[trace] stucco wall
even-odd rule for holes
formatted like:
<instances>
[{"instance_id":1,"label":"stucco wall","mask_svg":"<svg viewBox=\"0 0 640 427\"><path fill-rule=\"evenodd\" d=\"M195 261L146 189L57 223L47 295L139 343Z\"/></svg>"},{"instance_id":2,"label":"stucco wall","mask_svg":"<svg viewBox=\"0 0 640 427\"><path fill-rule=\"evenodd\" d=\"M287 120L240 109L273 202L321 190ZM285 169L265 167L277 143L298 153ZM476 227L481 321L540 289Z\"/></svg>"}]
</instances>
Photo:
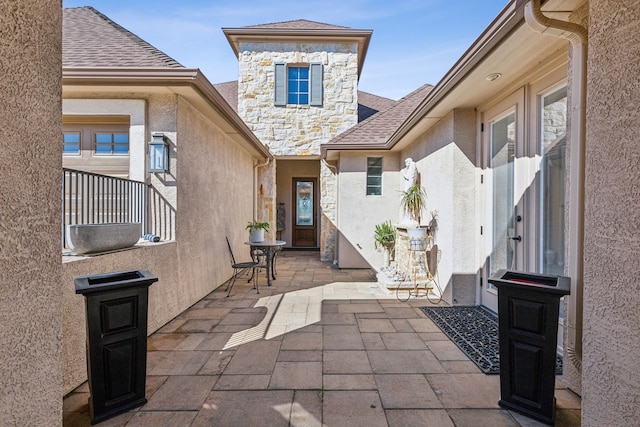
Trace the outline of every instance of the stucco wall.
<instances>
[{"instance_id":1,"label":"stucco wall","mask_svg":"<svg viewBox=\"0 0 640 427\"><path fill-rule=\"evenodd\" d=\"M130 124L129 135L130 139L129 156L129 179L141 181L144 181L145 177L146 135L145 123L146 113L146 103L144 99L83 99L63 99L63 115L88 115L92 116L107 115L128 115L130 118Z\"/></svg>"},{"instance_id":2,"label":"stucco wall","mask_svg":"<svg viewBox=\"0 0 640 427\"><path fill-rule=\"evenodd\" d=\"M243 243L249 237L244 225L251 219L253 202L253 157L228 137L214 124L182 98L172 96L150 97L149 128L167 133L176 145L178 154L172 176L176 183L177 204L181 207L176 218L176 241L159 244L148 243L139 248L112 254L69 260L63 264L62 286L64 298L64 356L63 360L64 384L63 393L67 393L86 380L85 343L86 332L83 297L74 294L73 276L145 268L158 276L159 281L151 286L149 306L149 334L156 330L225 282L231 275L230 261L225 236L230 239L237 259L247 259L248 251ZM60 251L60 241L56 240L56 253Z\"/></svg>"},{"instance_id":3,"label":"stucco wall","mask_svg":"<svg viewBox=\"0 0 640 427\"><path fill-rule=\"evenodd\" d=\"M400 217L400 159L397 153L387 152L342 152L339 164L338 221L338 261L341 268L353 268L372 267L378 269L383 266L383 254L374 248L374 237L375 225L389 220L394 224L398 224ZM383 157L383 196L366 196L366 179L367 161L367 157Z\"/></svg>"},{"instance_id":4,"label":"stucco wall","mask_svg":"<svg viewBox=\"0 0 640 427\"><path fill-rule=\"evenodd\" d=\"M591 0L590 7L587 107L586 175L585 182L584 306L584 344L582 396L582 422L584 426L623 425L637 425L640 418L640 331L640 285L636 279L640 264L640 244L637 236L640 225L640 174L638 168L640 156L640 112L637 107L640 94L638 79L640 72L640 7L636 1Z\"/></svg>"},{"instance_id":5,"label":"stucco wall","mask_svg":"<svg viewBox=\"0 0 640 427\"><path fill-rule=\"evenodd\" d=\"M62 161L61 104L61 26L62 20L60 2L38 0L22 2L0 0L0 60L2 72L0 87L2 98L0 105L0 231L2 237L0 290L0 426L61 426L62 415L60 363L62 335L60 277L60 198L61 190L60 173Z\"/></svg>"},{"instance_id":6,"label":"stucco wall","mask_svg":"<svg viewBox=\"0 0 640 427\"><path fill-rule=\"evenodd\" d=\"M189 298L192 302L200 299L230 276L231 268L225 236L229 238L237 259L247 259L250 250L242 243L248 240L248 232L245 227L252 217L254 191L254 160L249 154L184 100L180 99L178 106L179 115L178 122L179 145L178 156L178 201L177 238L179 245L180 280L190 284Z\"/></svg>"},{"instance_id":7,"label":"stucco wall","mask_svg":"<svg viewBox=\"0 0 640 427\"><path fill-rule=\"evenodd\" d=\"M437 270L438 282L444 292L444 298L448 303L466 305L475 304L476 278L479 268L476 253L479 235L477 221L476 194L477 172L475 166L475 147L476 143L475 128L475 110L454 110L413 143L409 148L402 152L402 159L410 157L417 163L421 184L427 193L426 210L422 215L422 224L429 224L435 214L437 224L434 239L440 250L440 259Z\"/></svg>"}]
</instances>

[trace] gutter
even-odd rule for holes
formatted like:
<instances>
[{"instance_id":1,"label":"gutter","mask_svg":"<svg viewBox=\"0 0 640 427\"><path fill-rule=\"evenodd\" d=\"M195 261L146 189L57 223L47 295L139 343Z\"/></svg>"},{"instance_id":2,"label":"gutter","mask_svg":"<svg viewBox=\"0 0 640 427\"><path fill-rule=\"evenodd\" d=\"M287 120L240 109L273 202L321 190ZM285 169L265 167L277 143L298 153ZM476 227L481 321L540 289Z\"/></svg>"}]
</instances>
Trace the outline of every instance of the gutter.
<instances>
[{"instance_id":1,"label":"gutter","mask_svg":"<svg viewBox=\"0 0 640 427\"><path fill-rule=\"evenodd\" d=\"M266 159L273 159L273 156L267 147L259 140L203 74L199 69L181 68L141 68L107 67L98 68L90 67L64 67L62 72L63 86L117 86L121 87L134 86L142 87L146 86L191 87L197 91L207 102L211 108L226 120L256 151L259 155Z\"/></svg>"},{"instance_id":2,"label":"gutter","mask_svg":"<svg viewBox=\"0 0 640 427\"><path fill-rule=\"evenodd\" d=\"M473 69L511 33L522 25L523 12L520 1L512 0L509 3L462 56L429 93L425 99L401 125L388 140L385 145L387 149L391 149L407 134L461 82Z\"/></svg>"},{"instance_id":3,"label":"gutter","mask_svg":"<svg viewBox=\"0 0 640 427\"><path fill-rule=\"evenodd\" d=\"M569 225L569 242L568 253L569 265L567 274L572 278L567 311L567 338L566 353L575 368L581 371L582 365L583 290L584 268L582 253L584 249L584 209L586 122L586 84L588 31L576 23L549 18L542 13L540 0L529 0L525 6L525 21L534 31L566 39L570 42L572 63L570 78L571 103L570 120L572 124L570 132L570 176L571 188L576 188L569 195L569 216L572 220Z\"/></svg>"}]
</instances>

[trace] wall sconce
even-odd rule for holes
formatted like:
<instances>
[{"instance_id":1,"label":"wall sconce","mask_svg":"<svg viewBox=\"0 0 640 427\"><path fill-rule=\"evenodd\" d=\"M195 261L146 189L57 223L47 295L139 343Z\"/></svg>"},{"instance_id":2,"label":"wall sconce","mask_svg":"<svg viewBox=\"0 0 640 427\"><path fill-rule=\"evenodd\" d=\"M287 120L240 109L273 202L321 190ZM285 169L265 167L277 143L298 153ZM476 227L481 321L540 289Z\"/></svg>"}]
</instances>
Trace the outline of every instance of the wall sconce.
<instances>
[{"instance_id":1,"label":"wall sconce","mask_svg":"<svg viewBox=\"0 0 640 427\"><path fill-rule=\"evenodd\" d=\"M149 157L148 172L169 172L169 146L163 133L152 133L152 139L149 143Z\"/></svg>"}]
</instances>

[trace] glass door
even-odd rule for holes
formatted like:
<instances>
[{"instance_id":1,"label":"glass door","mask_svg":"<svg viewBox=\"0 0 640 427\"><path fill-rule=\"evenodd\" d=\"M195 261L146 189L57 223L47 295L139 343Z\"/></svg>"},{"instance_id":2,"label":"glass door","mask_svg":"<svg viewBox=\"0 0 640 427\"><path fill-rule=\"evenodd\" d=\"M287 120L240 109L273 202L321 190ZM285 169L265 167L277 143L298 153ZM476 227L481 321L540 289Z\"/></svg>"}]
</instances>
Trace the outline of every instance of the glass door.
<instances>
[{"instance_id":1,"label":"glass door","mask_svg":"<svg viewBox=\"0 0 640 427\"><path fill-rule=\"evenodd\" d=\"M292 246L297 247L317 247L317 195L316 186L317 180L314 178L293 178L294 196L293 204L294 208L293 223Z\"/></svg>"},{"instance_id":2,"label":"glass door","mask_svg":"<svg viewBox=\"0 0 640 427\"><path fill-rule=\"evenodd\" d=\"M488 111L483 116L489 119L484 124L483 140L484 154L483 192L485 199L485 218L482 231L486 258L480 295L481 304L497 312L497 289L487 280L500 269L522 269L523 259L522 243L525 239L523 235L523 185L526 162L521 158L523 151L523 140L520 97L514 97L510 101Z\"/></svg>"}]
</instances>

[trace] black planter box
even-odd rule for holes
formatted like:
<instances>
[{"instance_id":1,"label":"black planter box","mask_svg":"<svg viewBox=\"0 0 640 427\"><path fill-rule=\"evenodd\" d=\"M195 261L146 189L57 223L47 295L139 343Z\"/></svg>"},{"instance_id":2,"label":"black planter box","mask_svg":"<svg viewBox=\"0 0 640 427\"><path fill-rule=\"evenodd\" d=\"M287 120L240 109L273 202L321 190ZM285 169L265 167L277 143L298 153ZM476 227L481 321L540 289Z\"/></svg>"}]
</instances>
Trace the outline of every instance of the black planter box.
<instances>
[{"instance_id":1,"label":"black planter box","mask_svg":"<svg viewBox=\"0 0 640 427\"><path fill-rule=\"evenodd\" d=\"M498 306L501 398L499 402L500 406L521 413L546 424L553 425L555 421L555 372L559 309L560 298L570 293L570 279L566 277L545 275L505 270L499 270L488 280L498 288Z\"/></svg>"},{"instance_id":2,"label":"black planter box","mask_svg":"<svg viewBox=\"0 0 640 427\"><path fill-rule=\"evenodd\" d=\"M95 424L146 403L145 391L146 373L148 294L148 287L159 279L146 270L134 270L74 277L76 293L85 296L87 332L87 352L88 380L90 392L89 405L91 423Z\"/></svg>"}]
</instances>

